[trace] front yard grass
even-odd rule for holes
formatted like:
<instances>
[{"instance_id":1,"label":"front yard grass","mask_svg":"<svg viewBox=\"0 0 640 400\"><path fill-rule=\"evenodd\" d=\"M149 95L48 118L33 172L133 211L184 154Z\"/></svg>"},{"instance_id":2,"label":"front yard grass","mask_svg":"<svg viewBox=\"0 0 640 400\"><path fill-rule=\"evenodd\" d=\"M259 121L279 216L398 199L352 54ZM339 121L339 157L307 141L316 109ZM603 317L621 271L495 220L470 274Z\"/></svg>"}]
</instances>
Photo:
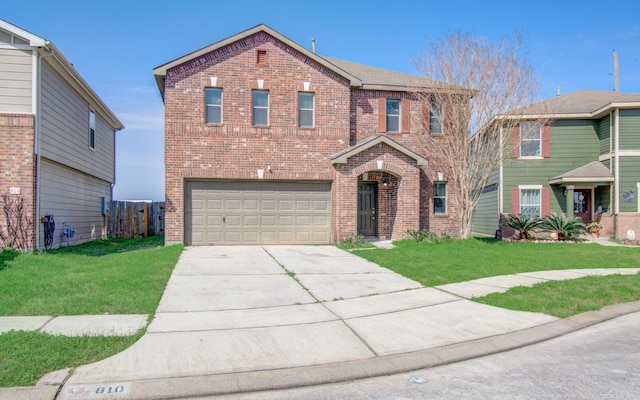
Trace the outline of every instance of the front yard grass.
<instances>
[{"instance_id":1,"label":"front yard grass","mask_svg":"<svg viewBox=\"0 0 640 400\"><path fill-rule=\"evenodd\" d=\"M640 268L640 247L607 247L591 243L555 242L545 243L523 242L508 242L486 238L472 238L474 239L445 241L438 243L417 242L411 239L394 242L395 248L390 250L376 249L362 251L354 250L354 254L369 260L411 279L415 280L427 287L472 280L487 277L535 271L570 269L601 268Z\"/></svg>"},{"instance_id":2,"label":"front yard grass","mask_svg":"<svg viewBox=\"0 0 640 400\"><path fill-rule=\"evenodd\" d=\"M10 250L0 251L0 316L108 314L148 314L152 317L158 305L172 271L183 248L179 245L164 247L162 236L142 239L111 239L48 251L42 253L22 254ZM122 351L137 341L145 331L141 330L136 335L124 337L73 337L55 336L37 332L12 331L0 335L0 387L33 385L45 373L64 368L70 368L100 360Z\"/></svg>"}]
</instances>

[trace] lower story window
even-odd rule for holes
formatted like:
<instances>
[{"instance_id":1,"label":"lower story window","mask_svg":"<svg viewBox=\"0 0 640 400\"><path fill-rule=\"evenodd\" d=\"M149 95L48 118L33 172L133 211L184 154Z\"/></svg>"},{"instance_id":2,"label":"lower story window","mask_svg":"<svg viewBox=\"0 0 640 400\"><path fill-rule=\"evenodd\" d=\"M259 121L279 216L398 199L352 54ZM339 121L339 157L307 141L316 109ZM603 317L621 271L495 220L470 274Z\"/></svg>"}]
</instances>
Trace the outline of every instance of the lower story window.
<instances>
[{"instance_id":1,"label":"lower story window","mask_svg":"<svg viewBox=\"0 0 640 400\"><path fill-rule=\"evenodd\" d=\"M434 182L433 208L435 214L446 214L446 182Z\"/></svg>"},{"instance_id":2,"label":"lower story window","mask_svg":"<svg viewBox=\"0 0 640 400\"><path fill-rule=\"evenodd\" d=\"M520 189L520 214L524 216L531 217L541 217L541 189Z\"/></svg>"}]
</instances>

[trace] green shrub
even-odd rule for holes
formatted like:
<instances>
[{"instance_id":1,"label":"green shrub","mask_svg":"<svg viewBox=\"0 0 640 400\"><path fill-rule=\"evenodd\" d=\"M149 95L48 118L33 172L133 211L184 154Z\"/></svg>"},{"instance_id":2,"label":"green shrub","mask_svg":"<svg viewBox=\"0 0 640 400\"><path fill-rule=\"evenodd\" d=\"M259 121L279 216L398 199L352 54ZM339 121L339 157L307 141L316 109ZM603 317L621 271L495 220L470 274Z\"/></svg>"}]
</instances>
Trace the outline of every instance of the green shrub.
<instances>
[{"instance_id":1,"label":"green shrub","mask_svg":"<svg viewBox=\"0 0 640 400\"><path fill-rule=\"evenodd\" d=\"M568 217L563 214L557 213L552 213L544 218L542 221L541 227L556 233L558 240L563 241L571 238L573 234L577 234L585 231L586 227L581 218L574 216L570 216Z\"/></svg>"},{"instance_id":2,"label":"green shrub","mask_svg":"<svg viewBox=\"0 0 640 400\"><path fill-rule=\"evenodd\" d=\"M531 238L530 232L534 229L542 225L542 220L538 217L531 217L520 214L508 214L503 224L519 232L519 239L523 240L527 240Z\"/></svg>"}]
</instances>

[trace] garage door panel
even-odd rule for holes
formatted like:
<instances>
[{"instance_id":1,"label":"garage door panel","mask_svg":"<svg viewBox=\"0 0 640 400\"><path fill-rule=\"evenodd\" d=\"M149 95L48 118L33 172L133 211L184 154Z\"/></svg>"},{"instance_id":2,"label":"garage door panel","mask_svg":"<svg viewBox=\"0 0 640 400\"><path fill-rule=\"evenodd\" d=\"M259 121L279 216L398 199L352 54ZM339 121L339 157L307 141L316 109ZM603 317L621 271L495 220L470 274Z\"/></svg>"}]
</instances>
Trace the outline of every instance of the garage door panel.
<instances>
[{"instance_id":1,"label":"garage door panel","mask_svg":"<svg viewBox=\"0 0 640 400\"><path fill-rule=\"evenodd\" d=\"M267 182L187 181L185 187L185 243L189 245L232 244L325 244L331 243L331 183L287 182Z\"/></svg>"}]
</instances>

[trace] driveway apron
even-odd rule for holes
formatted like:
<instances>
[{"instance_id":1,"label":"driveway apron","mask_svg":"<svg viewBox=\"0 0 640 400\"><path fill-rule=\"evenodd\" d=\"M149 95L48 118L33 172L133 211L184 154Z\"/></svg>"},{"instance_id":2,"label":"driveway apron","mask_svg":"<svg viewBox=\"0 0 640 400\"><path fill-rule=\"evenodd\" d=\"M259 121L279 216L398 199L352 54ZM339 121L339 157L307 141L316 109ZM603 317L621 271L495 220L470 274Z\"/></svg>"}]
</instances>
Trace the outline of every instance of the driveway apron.
<instances>
[{"instance_id":1,"label":"driveway apron","mask_svg":"<svg viewBox=\"0 0 640 400\"><path fill-rule=\"evenodd\" d=\"M478 304L438 289L428 288L354 255L331 246L217 246L185 248L169 281L154 318L145 335L129 349L106 360L77 368L69 378L65 386L103 382L116 382L282 369L368 359L426 349L501 334L542 324L556 319L546 315L505 310Z\"/></svg>"}]
</instances>

